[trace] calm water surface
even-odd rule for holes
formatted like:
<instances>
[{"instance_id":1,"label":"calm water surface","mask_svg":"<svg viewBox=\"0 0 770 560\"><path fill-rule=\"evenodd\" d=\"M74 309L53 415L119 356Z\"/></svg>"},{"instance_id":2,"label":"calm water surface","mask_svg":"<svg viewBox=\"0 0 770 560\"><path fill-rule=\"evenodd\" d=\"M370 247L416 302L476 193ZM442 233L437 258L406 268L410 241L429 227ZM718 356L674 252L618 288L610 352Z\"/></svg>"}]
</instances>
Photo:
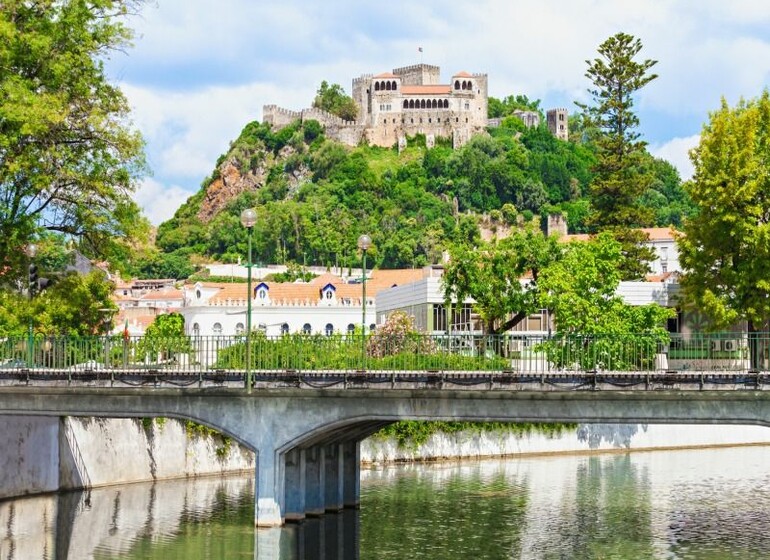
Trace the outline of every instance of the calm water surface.
<instances>
[{"instance_id":1,"label":"calm water surface","mask_svg":"<svg viewBox=\"0 0 770 560\"><path fill-rule=\"evenodd\" d=\"M83 493L71 493L0 502L0 559L281 559L616 559L770 559L770 446L727 449L539 458L440 465L392 467L362 472L362 509L315 519L281 529L253 530L253 482L251 477L129 485Z\"/></svg>"}]
</instances>

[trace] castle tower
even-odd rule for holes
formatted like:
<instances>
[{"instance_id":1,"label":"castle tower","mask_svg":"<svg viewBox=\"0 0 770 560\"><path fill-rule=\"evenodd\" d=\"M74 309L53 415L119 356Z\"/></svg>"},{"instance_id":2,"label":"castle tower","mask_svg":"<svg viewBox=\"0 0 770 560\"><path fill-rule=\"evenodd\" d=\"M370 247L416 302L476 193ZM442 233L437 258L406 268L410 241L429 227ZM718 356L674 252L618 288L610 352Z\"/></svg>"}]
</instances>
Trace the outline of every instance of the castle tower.
<instances>
[{"instance_id":1,"label":"castle tower","mask_svg":"<svg viewBox=\"0 0 770 560\"><path fill-rule=\"evenodd\" d=\"M567 141L569 139L568 118L568 113L566 108L557 108L555 109L551 109L547 111L547 126L552 134L561 140Z\"/></svg>"},{"instance_id":2,"label":"castle tower","mask_svg":"<svg viewBox=\"0 0 770 560\"><path fill-rule=\"evenodd\" d=\"M403 85L435 85L440 83L440 67L426 64L418 64L416 65L393 69L393 74L400 77Z\"/></svg>"}]
</instances>

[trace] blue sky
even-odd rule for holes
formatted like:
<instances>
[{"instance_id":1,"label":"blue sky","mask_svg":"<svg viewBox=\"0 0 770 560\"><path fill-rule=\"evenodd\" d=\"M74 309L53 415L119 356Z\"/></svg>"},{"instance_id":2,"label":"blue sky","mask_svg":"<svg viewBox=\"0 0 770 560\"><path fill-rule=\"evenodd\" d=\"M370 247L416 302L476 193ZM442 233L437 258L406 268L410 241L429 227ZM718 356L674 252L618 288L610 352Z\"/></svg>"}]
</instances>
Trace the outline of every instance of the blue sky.
<instances>
[{"instance_id":1,"label":"blue sky","mask_svg":"<svg viewBox=\"0 0 770 560\"><path fill-rule=\"evenodd\" d=\"M114 54L107 65L110 78L121 85L133 109L133 122L147 140L147 155L153 174L140 184L135 197L153 224L168 219L185 199L196 192L213 165L246 123L262 119L262 105L275 103L293 109L308 107L321 80L340 84L349 92L352 79L364 73L377 73L420 62L418 47L423 47L423 62L441 66L443 79L461 70L488 73L490 95L526 94L545 108L559 106L575 109L574 101L587 101L586 59L595 58L597 45L619 30L639 37L645 46L639 56L658 60L655 70L660 77L640 91L636 101L643 136L653 153L672 162L686 178L691 172L686 151L696 144L702 126L723 95L731 105L742 97L757 97L770 83L770 3L763 0L484 0L363 2L350 0L260 2L252 0L157 0L128 22L136 31L133 50Z\"/></svg>"}]
</instances>

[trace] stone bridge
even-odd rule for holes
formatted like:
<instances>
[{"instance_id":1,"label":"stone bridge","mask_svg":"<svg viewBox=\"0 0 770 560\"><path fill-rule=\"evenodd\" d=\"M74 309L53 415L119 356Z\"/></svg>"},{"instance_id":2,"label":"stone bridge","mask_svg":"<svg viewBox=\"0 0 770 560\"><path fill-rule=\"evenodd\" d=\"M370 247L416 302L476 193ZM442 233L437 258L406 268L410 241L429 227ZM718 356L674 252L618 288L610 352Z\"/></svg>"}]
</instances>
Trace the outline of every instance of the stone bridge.
<instances>
[{"instance_id":1,"label":"stone bridge","mask_svg":"<svg viewBox=\"0 0 770 560\"><path fill-rule=\"evenodd\" d=\"M559 422L675 424L749 424L770 425L770 394L757 377L750 386L740 382L698 383L678 386L672 382L640 385L642 390L599 384L595 381L570 387L513 385L509 387L491 383L480 388L435 385L391 386L341 385L320 388L279 386L275 384L248 393L241 388L218 386L177 388L76 385L7 385L0 387L0 415L119 417L170 417L190 419L221 431L257 453L255 524L259 526L276 526L288 521L359 505L359 442L389 423L401 420Z\"/></svg>"}]
</instances>

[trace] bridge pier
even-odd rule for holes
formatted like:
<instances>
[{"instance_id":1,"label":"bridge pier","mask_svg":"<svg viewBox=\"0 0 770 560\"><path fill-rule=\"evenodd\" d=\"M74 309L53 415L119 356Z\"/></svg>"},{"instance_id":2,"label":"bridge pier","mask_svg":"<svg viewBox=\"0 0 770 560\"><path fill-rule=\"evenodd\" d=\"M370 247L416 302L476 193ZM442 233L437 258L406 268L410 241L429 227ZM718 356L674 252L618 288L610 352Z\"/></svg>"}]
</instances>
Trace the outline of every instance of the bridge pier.
<instances>
[{"instance_id":1,"label":"bridge pier","mask_svg":"<svg viewBox=\"0 0 770 560\"><path fill-rule=\"evenodd\" d=\"M283 458L274 449L258 449L256 465L255 514L255 525L259 527L277 527L283 525L282 506L285 480L283 470Z\"/></svg>"},{"instance_id":2,"label":"bridge pier","mask_svg":"<svg viewBox=\"0 0 770 560\"><path fill-rule=\"evenodd\" d=\"M306 449L294 448L285 454L285 506L284 519L287 521L299 521L305 518L306 512Z\"/></svg>"},{"instance_id":3,"label":"bridge pier","mask_svg":"<svg viewBox=\"0 0 770 560\"><path fill-rule=\"evenodd\" d=\"M343 466L343 455L341 452L341 444L337 443L333 443L325 446L325 462L324 466L325 470L325 511L330 512L337 512L343 509L344 505L343 484L344 469Z\"/></svg>"},{"instance_id":4,"label":"bridge pier","mask_svg":"<svg viewBox=\"0 0 770 560\"><path fill-rule=\"evenodd\" d=\"M356 508L360 507L360 441L349 441L340 444L340 451L342 455L343 473L342 481L343 487L343 506L347 508Z\"/></svg>"},{"instance_id":5,"label":"bridge pier","mask_svg":"<svg viewBox=\"0 0 770 560\"><path fill-rule=\"evenodd\" d=\"M305 482L306 486L305 505L305 514L308 516L317 516L322 515L325 511L325 446L316 445L305 450Z\"/></svg>"}]
</instances>

